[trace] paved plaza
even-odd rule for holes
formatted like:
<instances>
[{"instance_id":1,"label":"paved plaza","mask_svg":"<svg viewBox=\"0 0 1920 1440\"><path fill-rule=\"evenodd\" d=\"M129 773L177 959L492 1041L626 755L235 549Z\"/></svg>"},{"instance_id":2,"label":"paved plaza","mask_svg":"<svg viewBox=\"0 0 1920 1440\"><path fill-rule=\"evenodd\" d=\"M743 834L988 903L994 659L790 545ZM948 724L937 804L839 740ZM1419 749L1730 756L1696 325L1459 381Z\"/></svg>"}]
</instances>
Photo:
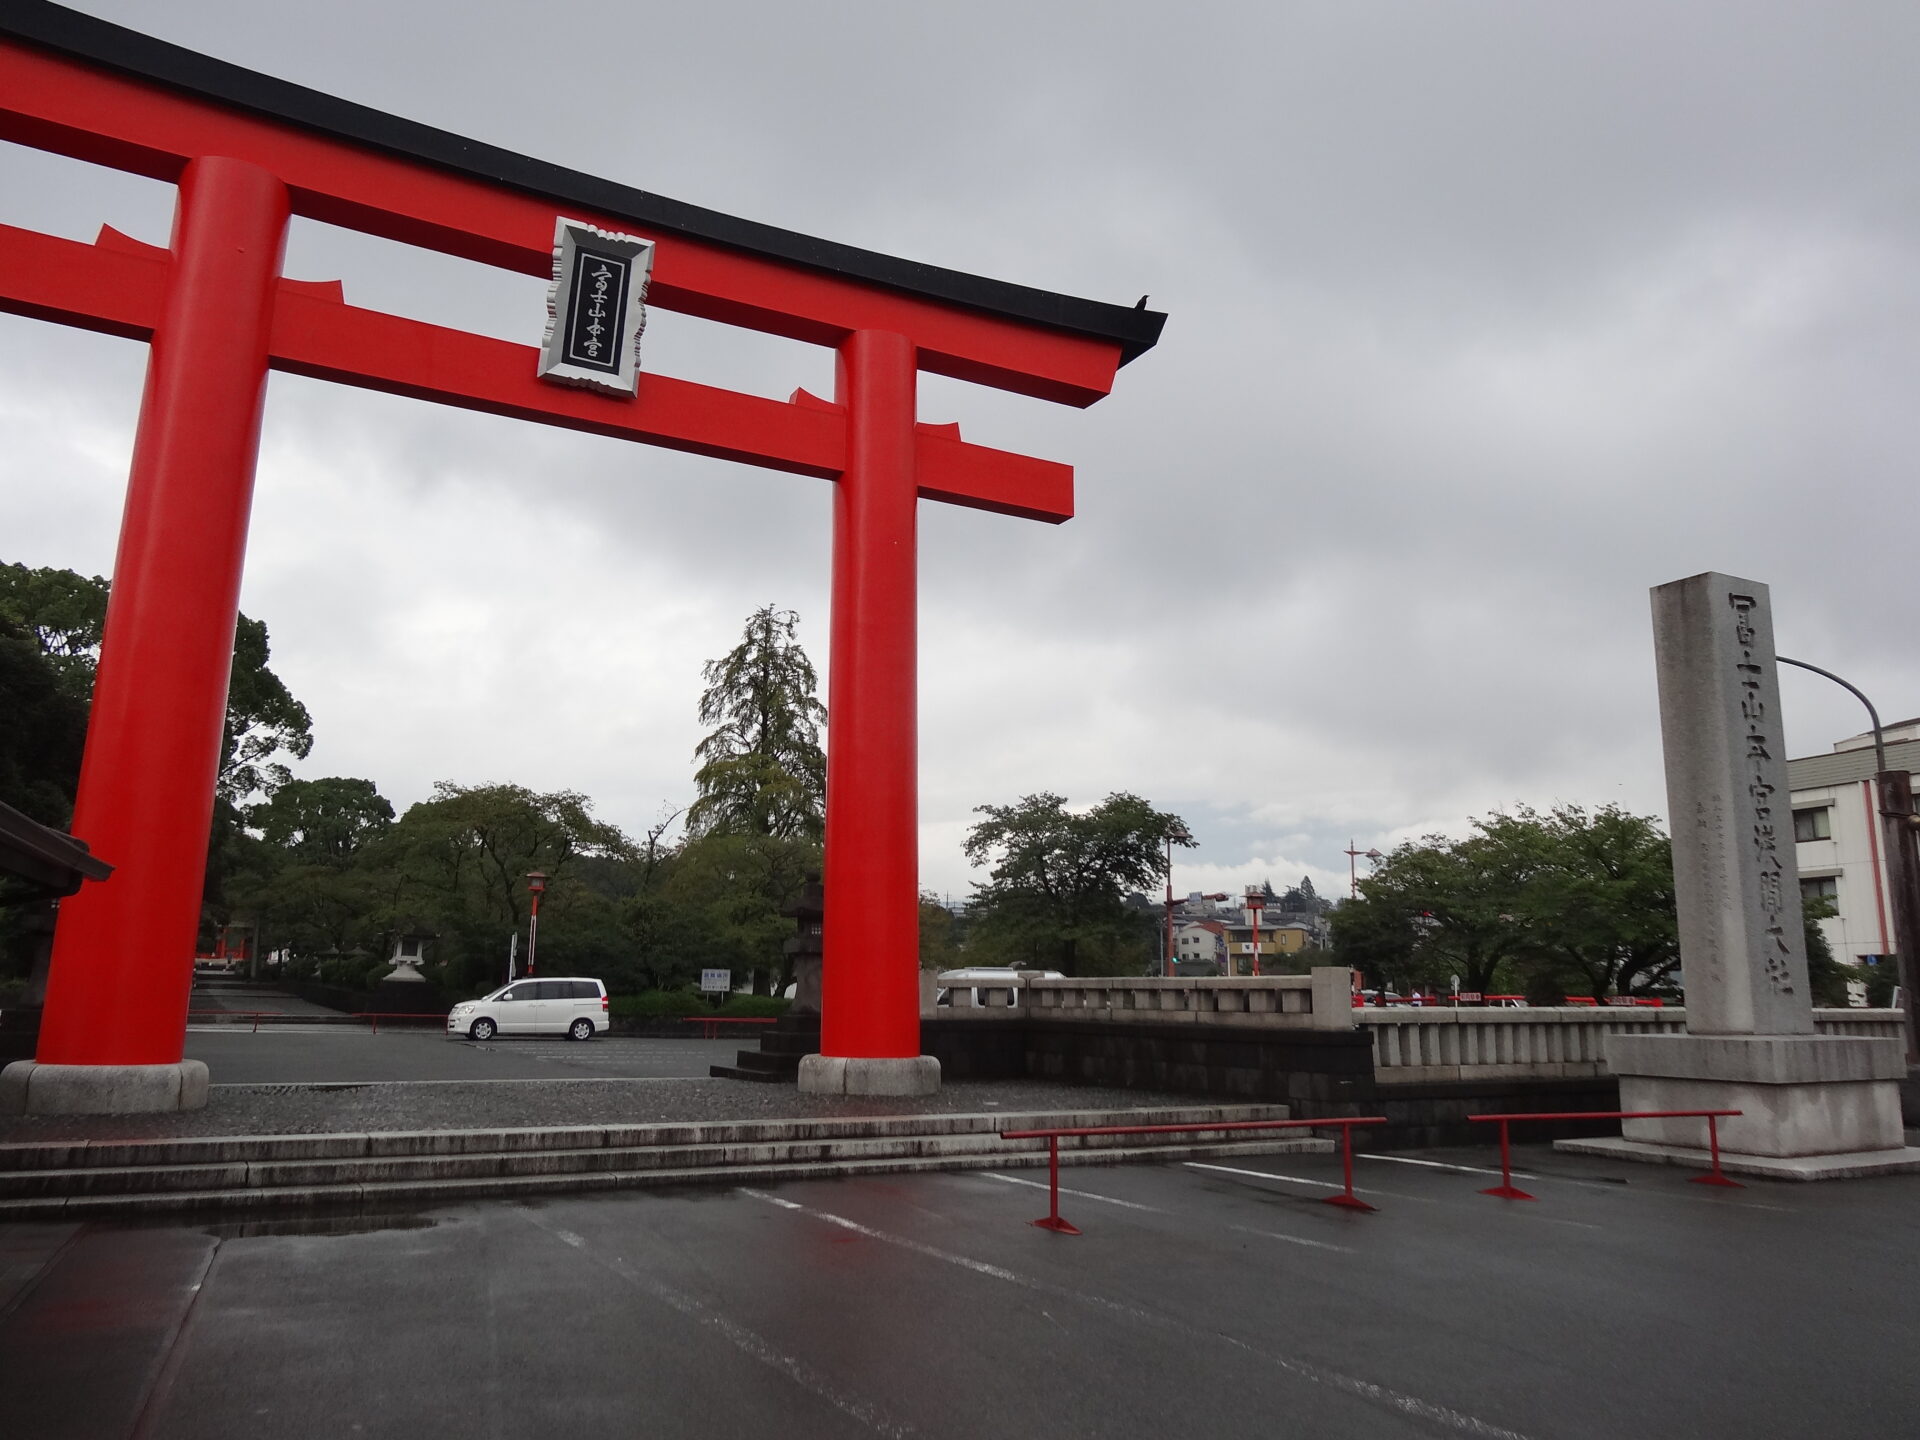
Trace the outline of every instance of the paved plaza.
<instances>
[{"instance_id":1,"label":"paved plaza","mask_svg":"<svg viewBox=\"0 0 1920 1440\"><path fill-rule=\"evenodd\" d=\"M1316 1203L1339 1179L1333 1157L1288 1156L1068 1172L1062 1209L1086 1234L1057 1237L1025 1223L1046 1208L1036 1172L945 1174L466 1205L388 1216L211 1225L0 1225L0 1391L8 1435L33 1440L582 1435L863 1437L873 1436L1435 1437L1905 1437L1914 1433L1920 1386L1905 1361L1916 1335L1916 1177L1710 1192L1670 1170L1632 1168L1526 1148L1534 1205L1484 1198L1486 1151L1362 1158L1360 1187L1380 1212L1353 1215Z\"/></svg>"}]
</instances>

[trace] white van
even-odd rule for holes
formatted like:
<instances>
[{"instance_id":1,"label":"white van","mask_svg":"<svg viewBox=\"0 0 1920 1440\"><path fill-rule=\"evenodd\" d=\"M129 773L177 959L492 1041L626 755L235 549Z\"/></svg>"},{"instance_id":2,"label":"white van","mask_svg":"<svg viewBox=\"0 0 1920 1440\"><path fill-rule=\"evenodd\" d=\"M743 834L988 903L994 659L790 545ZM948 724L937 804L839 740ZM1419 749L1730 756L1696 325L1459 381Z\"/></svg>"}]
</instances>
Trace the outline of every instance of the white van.
<instances>
[{"instance_id":1,"label":"white van","mask_svg":"<svg viewBox=\"0 0 1920 1440\"><path fill-rule=\"evenodd\" d=\"M603 981L589 978L543 978L518 980L480 999L456 1004L447 1016L447 1035L487 1042L497 1034L537 1034L564 1035L576 1040L587 1040L609 1027L609 1001Z\"/></svg>"}]
</instances>

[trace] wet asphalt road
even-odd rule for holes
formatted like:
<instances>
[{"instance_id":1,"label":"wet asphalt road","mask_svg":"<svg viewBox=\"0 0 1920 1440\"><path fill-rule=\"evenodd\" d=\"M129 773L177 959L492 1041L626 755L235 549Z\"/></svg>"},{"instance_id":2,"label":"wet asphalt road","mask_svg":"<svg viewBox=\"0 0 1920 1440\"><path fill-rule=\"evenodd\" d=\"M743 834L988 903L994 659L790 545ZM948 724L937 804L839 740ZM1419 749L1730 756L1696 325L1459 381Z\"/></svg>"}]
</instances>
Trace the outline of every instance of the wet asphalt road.
<instances>
[{"instance_id":1,"label":"wet asphalt road","mask_svg":"<svg viewBox=\"0 0 1920 1440\"><path fill-rule=\"evenodd\" d=\"M1920 1176L1711 1192L1679 1174L1526 1148L1536 1205L1481 1197L1486 1150L1360 1159L1360 1185L1380 1213L1353 1215L1316 1203L1339 1178L1336 1158L1297 1156L1066 1172L1062 1209L1086 1234L1056 1237L1024 1223L1046 1209L1033 1173L916 1176L470 1205L382 1220L208 1227L0 1225L0 1429L21 1440L137 1435L162 1440L367 1436L970 1437L1466 1437L1583 1440L1622 1437L1909 1437L1920 1431L1920 1380L1906 1361L1916 1337Z\"/></svg>"}]
</instances>

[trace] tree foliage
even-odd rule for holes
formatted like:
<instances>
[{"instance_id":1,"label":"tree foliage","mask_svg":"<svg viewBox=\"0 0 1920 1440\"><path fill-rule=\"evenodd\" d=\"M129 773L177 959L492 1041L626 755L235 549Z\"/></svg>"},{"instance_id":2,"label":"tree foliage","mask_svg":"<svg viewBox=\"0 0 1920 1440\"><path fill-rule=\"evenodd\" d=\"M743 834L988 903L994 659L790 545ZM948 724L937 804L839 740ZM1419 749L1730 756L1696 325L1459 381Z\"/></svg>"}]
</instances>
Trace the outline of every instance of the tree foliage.
<instances>
[{"instance_id":1,"label":"tree foliage","mask_svg":"<svg viewBox=\"0 0 1920 1440\"><path fill-rule=\"evenodd\" d=\"M90 698L105 617L109 584L102 576L87 577L59 568L31 568L19 563L0 564L0 620L28 633L64 692L85 704Z\"/></svg>"},{"instance_id":2,"label":"tree foliage","mask_svg":"<svg viewBox=\"0 0 1920 1440\"><path fill-rule=\"evenodd\" d=\"M977 886L970 909L976 920L969 947L981 964L990 958L1060 969L1066 974L1139 973L1153 960L1154 946L1153 912L1126 904L1127 892L1147 889L1165 875L1167 842L1189 847L1194 843L1177 815L1156 810L1141 797L1118 791L1084 813L1072 812L1063 796L1045 792L1023 797L1012 805L976 807L986 818L974 824L963 847L970 863L990 867L990 880Z\"/></svg>"},{"instance_id":3,"label":"tree foliage","mask_svg":"<svg viewBox=\"0 0 1920 1440\"><path fill-rule=\"evenodd\" d=\"M269 667L270 645L266 624L243 615L238 616L217 788L221 797L237 807L257 793L271 795L292 778L288 766L277 758L282 753L304 760L313 747L310 714Z\"/></svg>"},{"instance_id":4,"label":"tree foliage","mask_svg":"<svg viewBox=\"0 0 1920 1440\"><path fill-rule=\"evenodd\" d=\"M1596 996L1648 991L1671 983L1678 957L1669 842L1653 820L1610 806L1591 811L1570 804L1542 813L1527 807L1475 821L1463 840L1434 835L1398 846L1360 886L1360 896L1333 911L1335 946L1341 961L1393 986L1441 989L1457 974L1467 991L1516 990L1555 1000L1567 992Z\"/></svg>"},{"instance_id":5,"label":"tree foliage","mask_svg":"<svg viewBox=\"0 0 1920 1440\"><path fill-rule=\"evenodd\" d=\"M73 693L27 629L0 617L0 741L0 800L41 823L63 829L69 824L86 731L87 707L84 697Z\"/></svg>"},{"instance_id":6,"label":"tree foliage","mask_svg":"<svg viewBox=\"0 0 1920 1440\"><path fill-rule=\"evenodd\" d=\"M218 795L236 808L258 793L270 794L291 776L279 755L303 759L312 749L311 717L269 666L270 642L266 624L241 614L237 621L218 782ZM0 563L0 624L30 636L62 693L85 704L90 703L110 593L110 581L62 569L30 567ZM231 828L234 815L223 816Z\"/></svg>"},{"instance_id":7,"label":"tree foliage","mask_svg":"<svg viewBox=\"0 0 1920 1440\"><path fill-rule=\"evenodd\" d=\"M825 760L819 737L827 715L816 697L817 674L796 637L798 614L766 605L748 617L741 642L725 656L705 665L700 723L714 727L697 747L696 798L688 812L687 831L694 838L715 834L755 835L821 841L824 835Z\"/></svg>"}]
</instances>

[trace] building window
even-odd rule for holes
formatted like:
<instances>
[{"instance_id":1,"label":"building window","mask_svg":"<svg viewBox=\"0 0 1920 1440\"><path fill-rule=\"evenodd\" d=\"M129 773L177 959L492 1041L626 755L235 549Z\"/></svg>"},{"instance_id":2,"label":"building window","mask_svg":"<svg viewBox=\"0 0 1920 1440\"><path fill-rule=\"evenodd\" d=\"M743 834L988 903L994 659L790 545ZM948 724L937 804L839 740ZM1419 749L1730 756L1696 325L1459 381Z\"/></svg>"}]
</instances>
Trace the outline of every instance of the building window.
<instances>
[{"instance_id":1,"label":"building window","mask_svg":"<svg viewBox=\"0 0 1920 1440\"><path fill-rule=\"evenodd\" d=\"M1829 807L1821 807L1793 811L1794 837L1797 842L1832 839Z\"/></svg>"},{"instance_id":2,"label":"building window","mask_svg":"<svg viewBox=\"0 0 1920 1440\"><path fill-rule=\"evenodd\" d=\"M1826 876L1822 877L1804 877L1799 881L1803 902L1824 899L1837 903L1837 877Z\"/></svg>"}]
</instances>

